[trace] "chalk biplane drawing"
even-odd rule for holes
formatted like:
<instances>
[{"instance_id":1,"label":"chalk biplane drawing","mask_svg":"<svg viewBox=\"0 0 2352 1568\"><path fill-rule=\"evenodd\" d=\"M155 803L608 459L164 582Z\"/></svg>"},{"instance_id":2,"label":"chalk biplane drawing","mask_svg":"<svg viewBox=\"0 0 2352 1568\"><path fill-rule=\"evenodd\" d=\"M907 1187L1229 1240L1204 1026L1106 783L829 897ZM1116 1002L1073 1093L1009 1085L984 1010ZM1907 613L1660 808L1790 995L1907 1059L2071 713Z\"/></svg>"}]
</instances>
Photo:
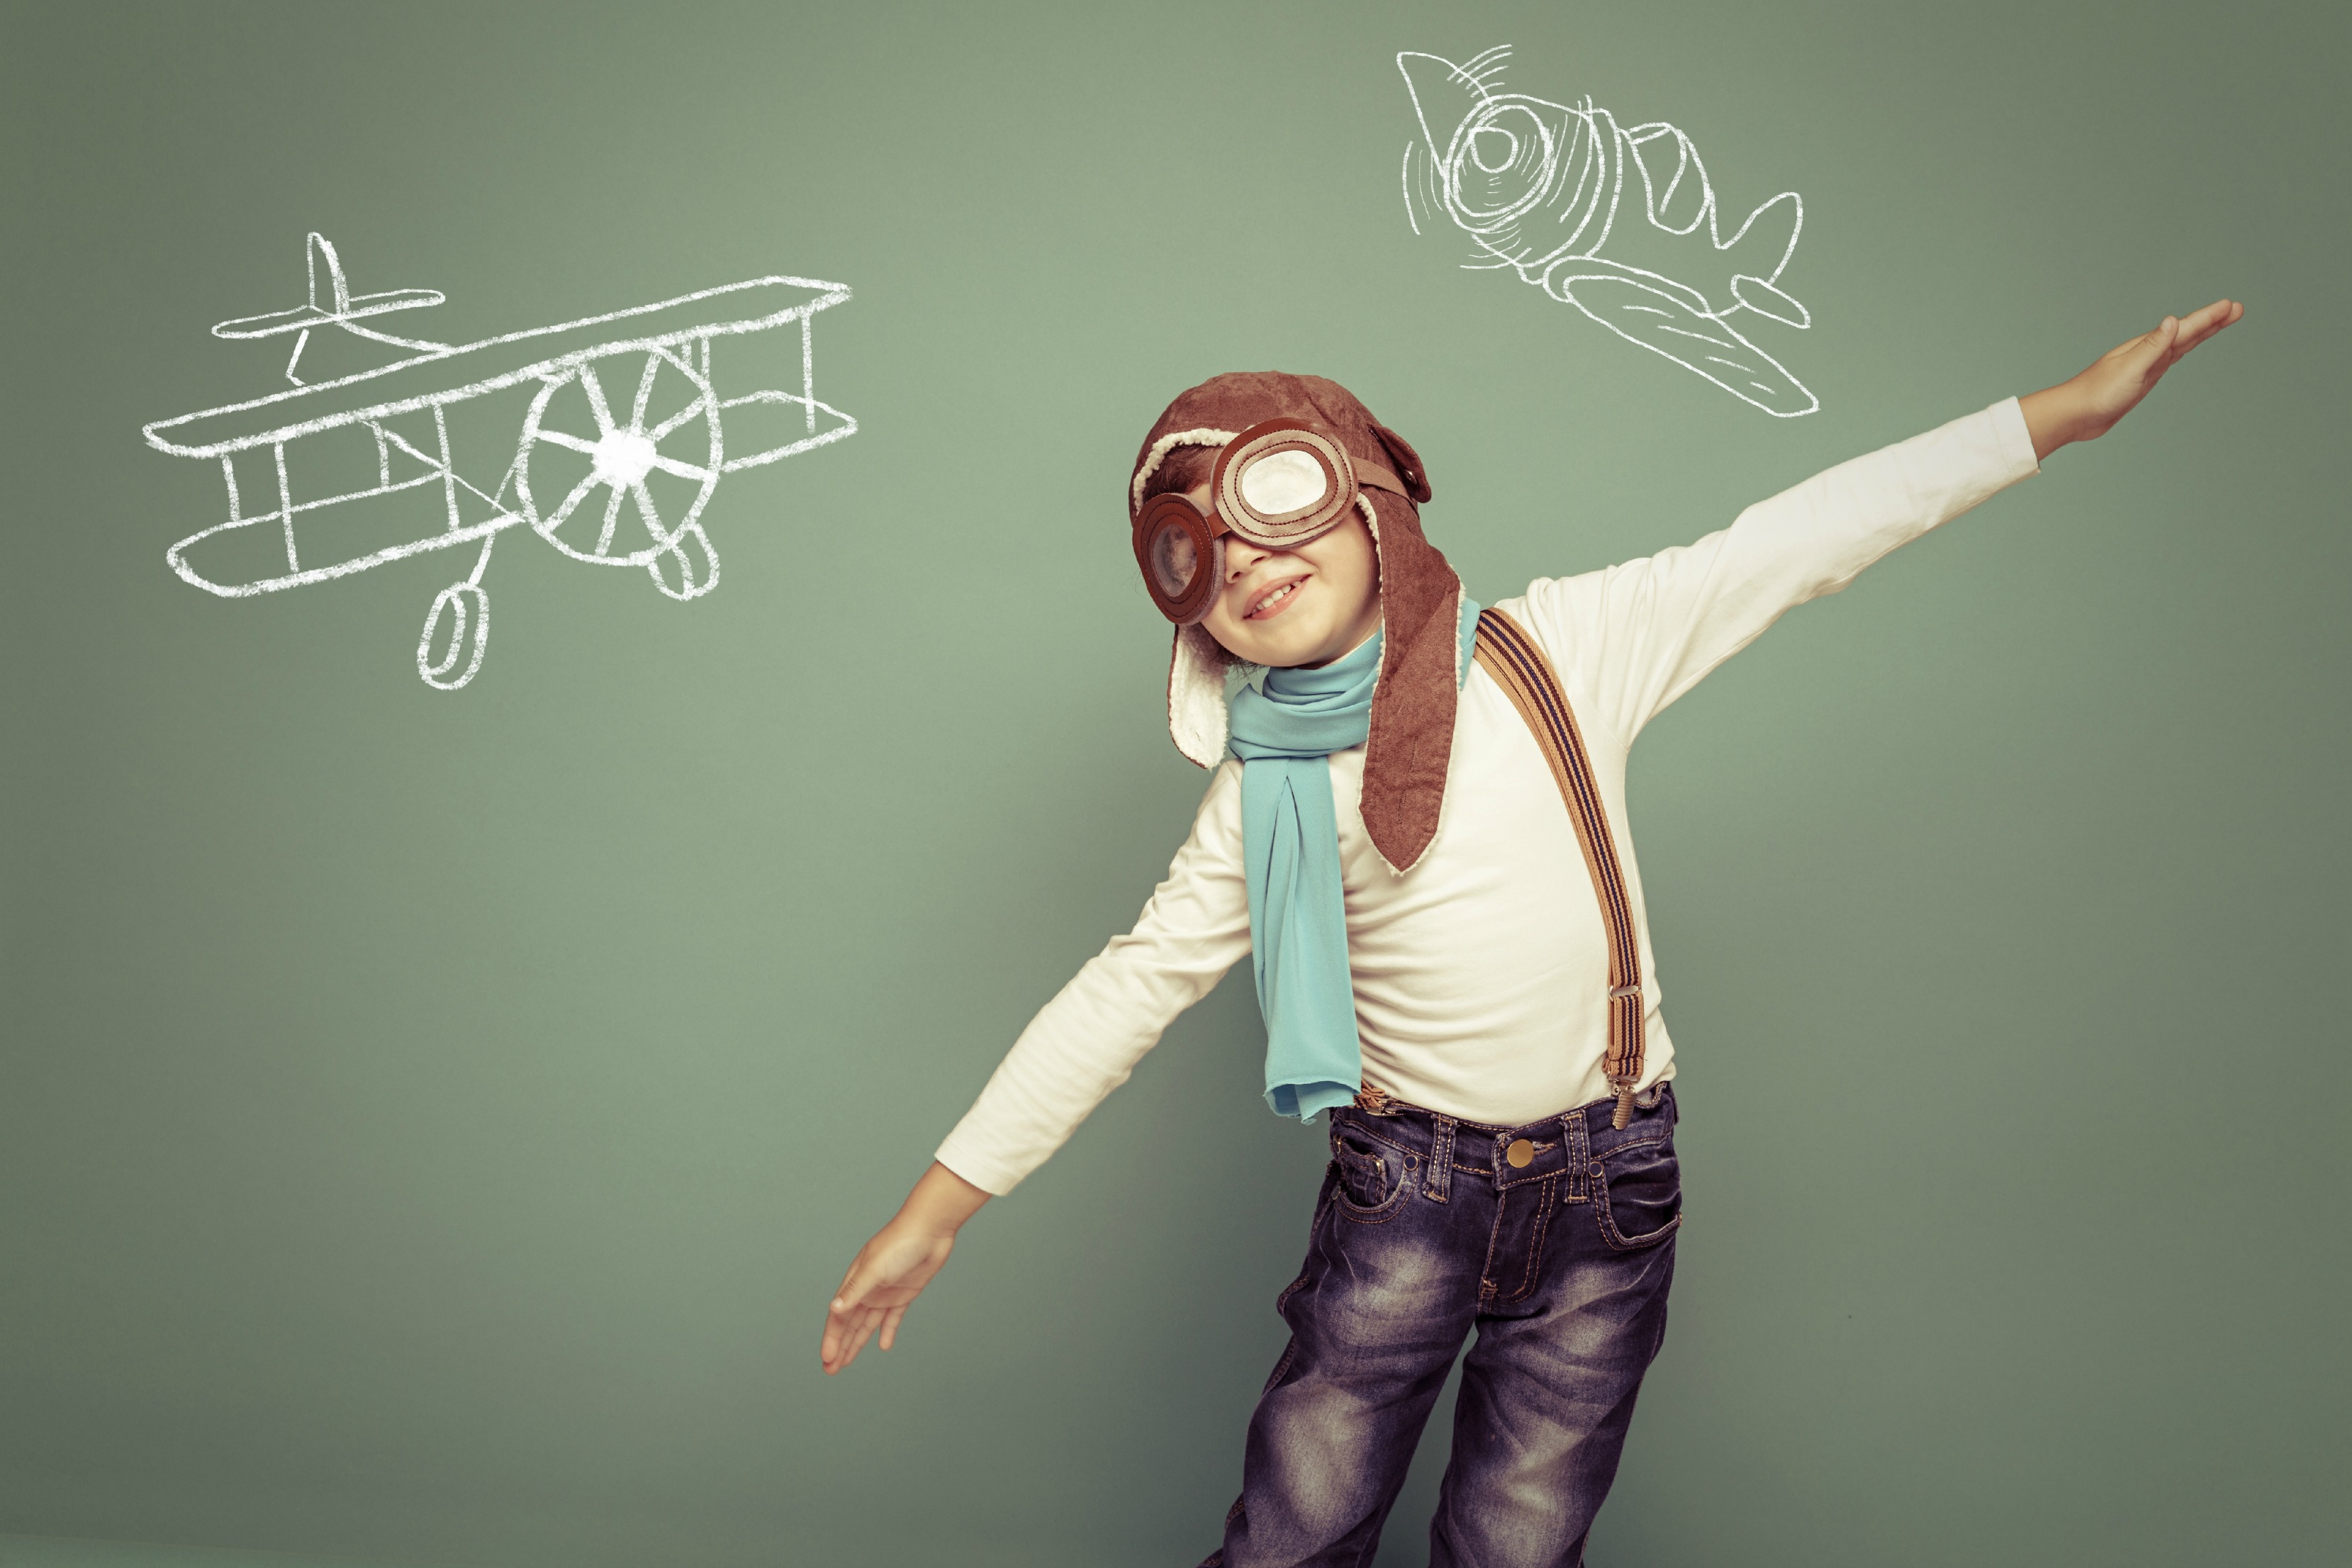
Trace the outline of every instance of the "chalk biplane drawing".
<instances>
[{"instance_id":1,"label":"chalk biplane drawing","mask_svg":"<svg viewBox=\"0 0 2352 1568\"><path fill-rule=\"evenodd\" d=\"M325 581L432 551L478 547L470 571L434 597L416 651L419 676L441 689L462 689L479 669L487 648L488 600L480 582L499 533L523 524L574 561L645 568L666 595L691 601L717 585L719 562L700 519L720 476L777 460L855 434L855 419L814 397L812 318L851 297L846 286L789 276L767 276L591 318L454 345L394 334L374 324L394 312L443 304L441 292L416 289L352 294L334 247L315 232L308 237L309 302L290 310L222 322L211 329L222 340L293 337L284 391L145 426L147 443L166 454L218 460L226 488L228 518L173 543L166 558L181 579L215 595L237 598ZM516 446L495 447L504 471L486 484L461 475L451 445L449 407L509 388L529 398ZM714 385L713 342L795 324L800 328L799 387L720 394ZM340 428L373 442L373 480L298 502L289 475L289 449ZM392 363L308 384L299 370L315 335L330 330L401 353ZM238 458L259 468L276 503L248 511L239 493ZM763 419L762 446L730 456L727 428ZM386 513L382 502L410 491L427 499Z\"/></svg>"},{"instance_id":2,"label":"chalk biplane drawing","mask_svg":"<svg viewBox=\"0 0 2352 1568\"><path fill-rule=\"evenodd\" d=\"M1796 192L1782 192L1756 208L1727 240L1719 234L1716 197L1694 143L1683 131L1661 121L1625 128L1588 97L1575 107L1497 89L1510 50L1499 46L1460 64L1411 50L1396 56L1423 134L1407 146L1401 176L1409 221L1420 234L1423 217L1446 216L1470 235L1480 251L1470 268L1507 268L1630 342L1677 363L1758 408L1781 418L1809 414L1820 406L1815 396L1734 324L1740 312L1801 330L1811 326L1810 313L1778 284L1801 236L1803 203ZM1638 177L1639 224L1617 224L1630 174Z\"/></svg>"}]
</instances>

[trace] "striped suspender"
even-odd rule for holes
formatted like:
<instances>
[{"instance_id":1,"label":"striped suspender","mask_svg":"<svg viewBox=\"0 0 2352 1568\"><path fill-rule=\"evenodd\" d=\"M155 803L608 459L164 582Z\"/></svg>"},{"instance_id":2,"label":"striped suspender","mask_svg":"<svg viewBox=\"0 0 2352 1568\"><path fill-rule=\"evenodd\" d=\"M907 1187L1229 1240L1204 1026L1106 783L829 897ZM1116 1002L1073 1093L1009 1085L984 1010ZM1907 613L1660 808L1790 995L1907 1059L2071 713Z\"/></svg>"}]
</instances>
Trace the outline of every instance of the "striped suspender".
<instances>
[{"instance_id":1,"label":"striped suspender","mask_svg":"<svg viewBox=\"0 0 2352 1568\"><path fill-rule=\"evenodd\" d=\"M1490 608L1480 612L1474 655L1519 710L1548 761L1567 806L1601 910L1607 935L1610 971L1609 1041L1604 1068L1616 1104L1612 1125L1623 1129L1630 1121L1634 1090L1643 1071L1644 1010L1638 946L1623 877L1601 797L1575 718L1549 664L1532 638L1506 614Z\"/></svg>"}]
</instances>

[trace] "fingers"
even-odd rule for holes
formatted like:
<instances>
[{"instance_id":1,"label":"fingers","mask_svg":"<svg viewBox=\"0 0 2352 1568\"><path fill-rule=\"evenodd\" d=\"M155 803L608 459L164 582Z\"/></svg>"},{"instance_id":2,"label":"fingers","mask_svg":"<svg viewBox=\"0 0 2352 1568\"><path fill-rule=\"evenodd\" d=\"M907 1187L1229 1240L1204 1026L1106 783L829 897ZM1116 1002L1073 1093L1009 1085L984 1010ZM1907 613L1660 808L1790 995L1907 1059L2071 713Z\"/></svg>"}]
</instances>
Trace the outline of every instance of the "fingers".
<instances>
[{"instance_id":1,"label":"fingers","mask_svg":"<svg viewBox=\"0 0 2352 1568\"><path fill-rule=\"evenodd\" d=\"M872 1332L882 1310L863 1305L866 1297L876 1282L874 1271L867 1268L863 1251L845 1276L841 1287L828 1305L826 1323L821 1341L821 1361L829 1375L850 1363Z\"/></svg>"},{"instance_id":2,"label":"fingers","mask_svg":"<svg viewBox=\"0 0 2352 1568\"><path fill-rule=\"evenodd\" d=\"M879 1334L881 1350L892 1350L908 1308L906 1303L889 1307L860 1307L831 1313L821 1344L821 1361L829 1375L850 1364L866 1343Z\"/></svg>"},{"instance_id":3,"label":"fingers","mask_svg":"<svg viewBox=\"0 0 2352 1568\"><path fill-rule=\"evenodd\" d=\"M2147 384L2150 385L2193 349L2242 315L2242 306L2226 299L2216 301L2181 320L2168 316L2158 332L2165 332L2168 327L2164 352L2147 365L2143 373Z\"/></svg>"},{"instance_id":4,"label":"fingers","mask_svg":"<svg viewBox=\"0 0 2352 1568\"><path fill-rule=\"evenodd\" d=\"M821 1345L821 1360L827 1373L836 1373L852 1363L866 1342L887 1321L894 1328L897 1317L903 1315L904 1308L887 1309L872 1305L829 1312Z\"/></svg>"},{"instance_id":5,"label":"fingers","mask_svg":"<svg viewBox=\"0 0 2352 1568\"><path fill-rule=\"evenodd\" d=\"M866 1343L878 1333L883 1350L893 1348L901 1321L919 1285L910 1288L883 1262L873 1262L863 1251L828 1306L826 1325L821 1339L821 1359L829 1375L849 1365Z\"/></svg>"},{"instance_id":6,"label":"fingers","mask_svg":"<svg viewBox=\"0 0 2352 1568\"><path fill-rule=\"evenodd\" d=\"M867 1267L865 1252L861 1252L843 1279L842 1284L828 1305L831 1313L845 1313L857 1309L877 1281L875 1271Z\"/></svg>"},{"instance_id":7,"label":"fingers","mask_svg":"<svg viewBox=\"0 0 2352 1568\"><path fill-rule=\"evenodd\" d=\"M871 1337L884 1314L878 1310L865 1310L851 1315L838 1324L830 1323L824 1337L822 1358L824 1368L828 1375L838 1373L851 1363Z\"/></svg>"},{"instance_id":8,"label":"fingers","mask_svg":"<svg viewBox=\"0 0 2352 1568\"><path fill-rule=\"evenodd\" d=\"M2242 318L2245 312L2242 303L2223 298L2192 313L2182 321L2174 353L2177 358Z\"/></svg>"},{"instance_id":9,"label":"fingers","mask_svg":"<svg viewBox=\"0 0 2352 1568\"><path fill-rule=\"evenodd\" d=\"M2242 305L2223 298L2193 312L2182 321L2184 337L2200 337L2228 323L2242 314Z\"/></svg>"}]
</instances>

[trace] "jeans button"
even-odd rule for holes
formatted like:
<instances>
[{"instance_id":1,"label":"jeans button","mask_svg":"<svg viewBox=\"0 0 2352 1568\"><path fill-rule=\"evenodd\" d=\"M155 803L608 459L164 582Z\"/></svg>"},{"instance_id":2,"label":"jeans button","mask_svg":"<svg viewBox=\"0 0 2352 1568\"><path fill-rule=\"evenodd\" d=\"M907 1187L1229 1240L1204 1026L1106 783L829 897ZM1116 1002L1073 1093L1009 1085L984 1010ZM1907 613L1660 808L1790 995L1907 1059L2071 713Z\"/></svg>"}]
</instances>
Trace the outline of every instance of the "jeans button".
<instances>
[{"instance_id":1,"label":"jeans button","mask_svg":"<svg viewBox=\"0 0 2352 1568\"><path fill-rule=\"evenodd\" d=\"M1534 1148L1530 1141L1523 1138L1515 1141L1508 1145L1506 1151L1506 1160L1515 1169L1524 1168L1532 1163L1534 1156Z\"/></svg>"}]
</instances>

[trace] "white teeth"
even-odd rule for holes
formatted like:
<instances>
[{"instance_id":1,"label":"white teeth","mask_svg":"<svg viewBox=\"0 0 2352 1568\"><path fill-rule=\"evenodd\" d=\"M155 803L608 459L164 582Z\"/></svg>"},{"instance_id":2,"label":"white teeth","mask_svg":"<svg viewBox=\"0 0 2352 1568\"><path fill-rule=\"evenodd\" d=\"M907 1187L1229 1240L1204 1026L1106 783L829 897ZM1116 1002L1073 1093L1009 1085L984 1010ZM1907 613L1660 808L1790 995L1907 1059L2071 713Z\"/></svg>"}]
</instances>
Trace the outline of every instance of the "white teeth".
<instances>
[{"instance_id":1,"label":"white teeth","mask_svg":"<svg viewBox=\"0 0 2352 1568\"><path fill-rule=\"evenodd\" d=\"M1292 582L1284 585L1255 603L1248 613L1253 616L1281 601L1297 589L1298 582Z\"/></svg>"}]
</instances>

